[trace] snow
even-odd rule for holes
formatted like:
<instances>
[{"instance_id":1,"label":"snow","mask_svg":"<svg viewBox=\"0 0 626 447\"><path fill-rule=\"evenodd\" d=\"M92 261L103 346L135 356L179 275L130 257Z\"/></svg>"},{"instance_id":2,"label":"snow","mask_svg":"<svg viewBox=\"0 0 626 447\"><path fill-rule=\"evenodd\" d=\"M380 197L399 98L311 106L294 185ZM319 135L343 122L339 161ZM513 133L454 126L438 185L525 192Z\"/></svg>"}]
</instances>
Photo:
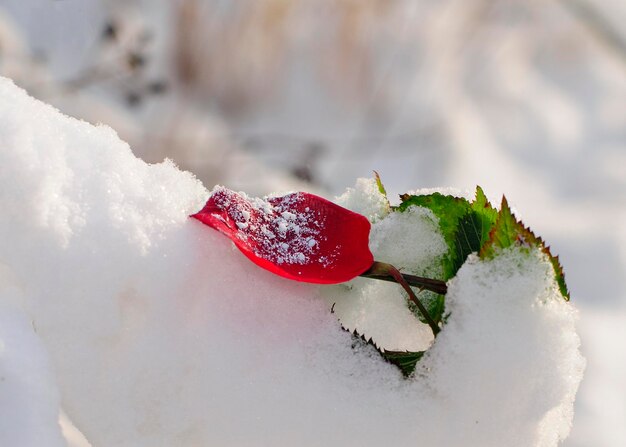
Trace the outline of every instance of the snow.
<instances>
[{"instance_id":1,"label":"snow","mask_svg":"<svg viewBox=\"0 0 626 447\"><path fill-rule=\"evenodd\" d=\"M438 220L430 210L421 207L411 206L403 213L394 213L372 226L370 247L378 260L391 263L402 271L419 275L435 277L441 275L440 260L447 251L447 247L443 237L439 230Z\"/></svg>"},{"instance_id":2,"label":"snow","mask_svg":"<svg viewBox=\"0 0 626 447\"><path fill-rule=\"evenodd\" d=\"M0 79L0 260L1 370L21 373L0 385L0 414L13 417L7 446L32 436L32 444L43 447L62 445L57 419L62 410L92 446L291 445L379 445L552 446L569 433L572 416L572 403L584 369L575 328L576 310L560 298L548 263L540 254L513 251L493 261L470 260L449 285L449 321L424 358L417 375L406 381L395 367L382 361L374 349L354 340L339 324L321 295L360 293L369 286L343 290L298 283L277 277L251 264L223 235L187 217L203 206L209 192L190 174L177 169L170 161L151 166L136 158L111 129L71 119L33 99L6 79ZM408 270L412 247L424 246L425 266L439 256L441 247L432 215L418 209L406 218L379 218L380 232L371 231L378 251L392 257L400 237L407 229L415 230L415 240L397 254ZM393 284L381 286L370 280L371 295L381 301L403 299ZM415 326L409 336L420 337Z\"/></svg>"},{"instance_id":3,"label":"snow","mask_svg":"<svg viewBox=\"0 0 626 447\"><path fill-rule=\"evenodd\" d=\"M0 445L5 446L35 447L48 446L60 447L65 445L58 422L59 406L59 393L51 369L47 353L41 341L34 332L30 319L22 312L6 304L6 296L16 291L4 287L4 280L0 284L0 291L3 301L0 305Z\"/></svg>"},{"instance_id":4,"label":"snow","mask_svg":"<svg viewBox=\"0 0 626 447\"><path fill-rule=\"evenodd\" d=\"M553 270L548 260L538 250L527 254L520 250L510 250L493 261L481 261L473 254L449 285L446 311L451 311L451 316L432 350L427 353L421 371L433 388L441 392L440 398L455 410L452 416L445 407L445 414L455 420L475 445L554 445L569 433L575 394L583 373L585 363L578 351L580 341L575 331L576 311L562 299L553 279ZM458 434L442 433L443 445L461 445ZM526 439L519 439L511 429L519 425L529 425L534 427L522 435ZM440 350L446 350L446 357L439 355Z\"/></svg>"},{"instance_id":5,"label":"snow","mask_svg":"<svg viewBox=\"0 0 626 447\"><path fill-rule=\"evenodd\" d=\"M612 427L620 427L626 419L626 406L623 401L626 394L626 384L623 380L626 375L626 351L621 346L626 337L626 327L624 323L626 316L623 312L592 311L586 309L581 312L581 323L579 331L582 339L586 357L589 365L593 364L595 368L587 368L577 399L579 406L577 410L574 428L578 432L574 445L581 447L592 445L613 446L626 445L626 434ZM606 340L615 340L615 344L607 343ZM608 388L607 383L614 385Z\"/></svg>"},{"instance_id":6,"label":"snow","mask_svg":"<svg viewBox=\"0 0 626 447\"><path fill-rule=\"evenodd\" d=\"M358 178L354 188L349 188L340 196L335 199L336 203L342 206L367 217L370 222L375 222L385 216L389 213L389 204L385 196L379 192L375 179Z\"/></svg>"}]
</instances>

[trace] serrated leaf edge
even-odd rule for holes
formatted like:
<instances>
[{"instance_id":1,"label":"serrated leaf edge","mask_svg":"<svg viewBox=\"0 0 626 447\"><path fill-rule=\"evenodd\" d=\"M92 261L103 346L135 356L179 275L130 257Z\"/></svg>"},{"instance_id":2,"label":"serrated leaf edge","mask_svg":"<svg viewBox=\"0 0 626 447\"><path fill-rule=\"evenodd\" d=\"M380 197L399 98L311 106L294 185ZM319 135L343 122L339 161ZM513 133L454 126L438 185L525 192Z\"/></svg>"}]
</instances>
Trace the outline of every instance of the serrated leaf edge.
<instances>
[{"instance_id":1,"label":"serrated leaf edge","mask_svg":"<svg viewBox=\"0 0 626 447\"><path fill-rule=\"evenodd\" d=\"M494 257L498 248L507 248L514 245L522 247L537 247L542 253L546 255L553 268L556 282L565 301L570 301L570 295L565 280L564 272L558 256L554 256L541 237L535 235L531 229L518 220L511 210L507 200L503 195L500 209L494 226L489 234L489 239L481 248L478 256L482 259L490 259ZM516 239L507 241L503 247L498 247L496 238L498 233L499 225L503 225L512 220L516 226L515 233L517 233ZM507 234L512 231L506 231Z\"/></svg>"},{"instance_id":2,"label":"serrated leaf edge","mask_svg":"<svg viewBox=\"0 0 626 447\"><path fill-rule=\"evenodd\" d=\"M414 371L418 362L424 355L425 351L412 352L410 351L396 351L386 350L378 345L373 339L372 337L367 338L365 335L359 333L356 329L352 330L347 328L340 322L341 327L344 331L348 332L356 339L375 348L382 358L385 361L397 367L405 378L409 378ZM409 368L401 366L399 359L403 356L416 356L418 357L414 363Z\"/></svg>"}]
</instances>

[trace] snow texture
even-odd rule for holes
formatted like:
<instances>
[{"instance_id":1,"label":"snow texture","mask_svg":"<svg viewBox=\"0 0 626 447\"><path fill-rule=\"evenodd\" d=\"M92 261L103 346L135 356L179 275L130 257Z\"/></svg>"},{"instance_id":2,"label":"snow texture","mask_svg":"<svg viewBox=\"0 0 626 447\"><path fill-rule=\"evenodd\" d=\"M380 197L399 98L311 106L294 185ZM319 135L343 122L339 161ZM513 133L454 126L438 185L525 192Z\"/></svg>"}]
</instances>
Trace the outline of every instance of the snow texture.
<instances>
[{"instance_id":1,"label":"snow texture","mask_svg":"<svg viewBox=\"0 0 626 447\"><path fill-rule=\"evenodd\" d=\"M151 166L137 159L111 129L70 119L30 97L5 79L0 80L0 264L0 304L20 311L2 312L0 370L21 372L0 384L0 414L14 417L7 446L32 436L31 445L60 446L58 424L59 395L65 413L93 446L300 445L307 445L553 446L570 431L573 399L584 368L575 331L576 311L560 298L548 262L536 253L511 252L488 263L472 258L449 285L449 321L425 357L415 378L405 380L394 366L385 363L372 348L352 341L350 334L342 330L320 295L321 287L288 281L257 268L218 233L187 217L202 207L209 193L191 174L179 171L170 161ZM386 290L380 290L379 300L387 300Z\"/></svg>"},{"instance_id":2,"label":"snow texture","mask_svg":"<svg viewBox=\"0 0 626 447\"><path fill-rule=\"evenodd\" d=\"M354 188L348 188L344 194L336 198L336 203L342 206L367 217L369 221L373 223L385 217L389 212L389 204L386 197L380 193L375 179L358 178Z\"/></svg>"},{"instance_id":3,"label":"snow texture","mask_svg":"<svg viewBox=\"0 0 626 447\"><path fill-rule=\"evenodd\" d=\"M59 408L59 393L50 366L48 356L42 343L33 330L30 319L21 311L7 306L6 301L7 295L15 291L6 290L0 281L0 295L2 299L0 306L0 445L5 446L35 447L46 446L60 447L65 445L58 422Z\"/></svg>"}]
</instances>

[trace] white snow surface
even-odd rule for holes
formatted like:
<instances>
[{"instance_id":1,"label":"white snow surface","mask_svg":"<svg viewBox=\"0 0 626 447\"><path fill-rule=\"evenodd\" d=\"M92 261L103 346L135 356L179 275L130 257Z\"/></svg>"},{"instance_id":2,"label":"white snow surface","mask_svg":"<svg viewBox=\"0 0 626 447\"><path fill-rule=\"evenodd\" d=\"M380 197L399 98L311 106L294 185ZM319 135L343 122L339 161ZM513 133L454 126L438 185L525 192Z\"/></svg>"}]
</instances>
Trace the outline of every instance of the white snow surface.
<instances>
[{"instance_id":1,"label":"white snow surface","mask_svg":"<svg viewBox=\"0 0 626 447\"><path fill-rule=\"evenodd\" d=\"M58 447L65 445L58 422L59 408L59 393L51 371L48 356L41 341L34 332L29 318L17 309L7 306L6 299L7 295L13 293L0 285L0 295L3 301L0 305L0 445L27 447L51 446Z\"/></svg>"},{"instance_id":2,"label":"white snow surface","mask_svg":"<svg viewBox=\"0 0 626 447\"><path fill-rule=\"evenodd\" d=\"M76 121L31 98L5 78L0 80L0 322L0 373L20 373L0 382L0 414L13 417L8 441L0 431L0 445L61 446L57 421L61 407L93 447L229 445L320 446L324 445L553 446L570 431L573 401L583 370L574 308L559 297L550 266L540 254L513 251L489 263L472 258L449 285L449 321L421 363L418 375L406 381L394 366L384 363L372 348L353 343L320 296L321 287L293 282L274 276L250 263L224 236L187 217L201 208L209 193L190 173L180 172L170 161L151 166L137 159L111 129Z\"/></svg>"}]
</instances>

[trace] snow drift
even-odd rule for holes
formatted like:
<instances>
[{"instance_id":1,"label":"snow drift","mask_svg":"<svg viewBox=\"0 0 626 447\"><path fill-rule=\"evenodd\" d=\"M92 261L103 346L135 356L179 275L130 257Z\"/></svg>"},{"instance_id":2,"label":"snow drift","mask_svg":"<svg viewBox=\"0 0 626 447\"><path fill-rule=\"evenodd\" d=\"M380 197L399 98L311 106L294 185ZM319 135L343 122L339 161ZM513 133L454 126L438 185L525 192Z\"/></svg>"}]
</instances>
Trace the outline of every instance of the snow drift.
<instances>
[{"instance_id":1,"label":"snow drift","mask_svg":"<svg viewBox=\"0 0 626 447\"><path fill-rule=\"evenodd\" d=\"M406 380L395 367L384 362L373 348L354 341L328 310L329 294L351 296L355 307L366 297L370 303L359 312L376 327L396 324L395 311L378 310L370 301L399 300L399 287L370 288L354 283L349 290L297 283L276 277L250 263L226 238L187 217L201 208L209 193L191 174L179 171L170 161L151 166L136 158L111 129L68 118L2 79L0 85L0 361L0 414L12 417L1 421L0 445L57 446L63 443L57 420L62 409L93 446L306 445L554 446L569 433L574 399L584 365L575 328L576 311L560 297L549 263L540 254L511 251L493 261L468 260L448 286L448 323L423 359L414 378ZM427 264L440 254L441 242L431 216L419 210L421 229L409 236L380 214L372 232L372 246L392 257L407 257L403 247L429 246ZM378 200L361 187L348 202L365 202ZM346 309L353 317L359 309Z\"/></svg>"}]
</instances>

